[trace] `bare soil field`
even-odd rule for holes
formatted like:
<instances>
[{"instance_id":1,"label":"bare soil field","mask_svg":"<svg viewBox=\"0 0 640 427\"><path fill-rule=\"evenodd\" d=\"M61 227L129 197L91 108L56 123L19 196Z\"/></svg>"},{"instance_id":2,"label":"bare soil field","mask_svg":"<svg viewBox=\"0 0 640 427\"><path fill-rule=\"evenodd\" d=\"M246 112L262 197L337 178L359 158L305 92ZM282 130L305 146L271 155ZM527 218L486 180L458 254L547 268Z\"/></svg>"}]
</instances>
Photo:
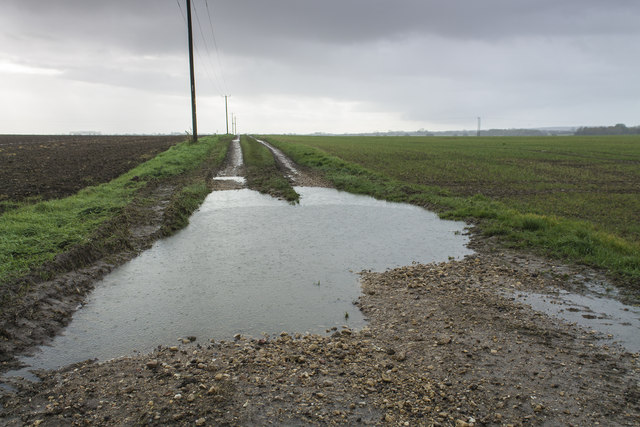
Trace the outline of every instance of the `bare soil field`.
<instances>
[{"instance_id":1,"label":"bare soil field","mask_svg":"<svg viewBox=\"0 0 640 427\"><path fill-rule=\"evenodd\" d=\"M66 136L28 135L0 135L0 201L16 202L31 198L50 199L68 196L87 186L107 182L167 149L177 143L185 140L185 136Z\"/></svg>"}]
</instances>

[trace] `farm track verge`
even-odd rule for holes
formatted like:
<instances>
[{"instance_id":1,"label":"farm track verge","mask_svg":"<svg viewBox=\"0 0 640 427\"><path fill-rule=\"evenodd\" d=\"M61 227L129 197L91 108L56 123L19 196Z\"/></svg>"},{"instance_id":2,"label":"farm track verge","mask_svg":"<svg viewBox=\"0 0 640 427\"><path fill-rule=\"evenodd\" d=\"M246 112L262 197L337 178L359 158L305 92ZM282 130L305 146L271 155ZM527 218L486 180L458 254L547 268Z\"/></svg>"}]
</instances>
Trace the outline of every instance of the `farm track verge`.
<instances>
[{"instance_id":1,"label":"farm track verge","mask_svg":"<svg viewBox=\"0 0 640 427\"><path fill-rule=\"evenodd\" d=\"M292 188L290 180L285 176L286 170L276 160L275 156L267 147L260 143L256 139L243 135L240 139L244 159L247 184L248 187L259 192L293 203L299 202L299 194Z\"/></svg>"}]
</instances>

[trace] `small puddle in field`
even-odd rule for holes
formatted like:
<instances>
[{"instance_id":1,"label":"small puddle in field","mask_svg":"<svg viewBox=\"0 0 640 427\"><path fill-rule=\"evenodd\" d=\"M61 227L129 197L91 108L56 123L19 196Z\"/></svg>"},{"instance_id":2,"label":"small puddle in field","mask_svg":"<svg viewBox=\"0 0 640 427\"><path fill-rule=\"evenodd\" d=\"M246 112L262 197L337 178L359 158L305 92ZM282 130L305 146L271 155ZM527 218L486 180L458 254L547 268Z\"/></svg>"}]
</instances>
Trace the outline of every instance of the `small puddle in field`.
<instances>
[{"instance_id":1,"label":"small puddle in field","mask_svg":"<svg viewBox=\"0 0 640 427\"><path fill-rule=\"evenodd\" d=\"M83 308L78 310L69 326L48 346L42 346L33 357L21 359L31 369L50 369L93 358L103 360L131 354L136 351L147 352L159 345L175 345L179 337L196 336L199 342L231 338L238 333L257 337L264 332L272 334L282 331L324 333L326 329L345 325L358 329L366 323L353 301L361 294L357 272L364 270L380 271L417 262L438 262L472 253L466 246L468 239L464 234L465 223L440 220L435 214L415 206L386 202L325 188L295 187L302 197L299 205L292 205L247 189L212 192L191 219L189 226L172 237L156 242L152 248L114 271L98 283ZM25 375L25 369L12 374Z\"/></svg>"}]
</instances>

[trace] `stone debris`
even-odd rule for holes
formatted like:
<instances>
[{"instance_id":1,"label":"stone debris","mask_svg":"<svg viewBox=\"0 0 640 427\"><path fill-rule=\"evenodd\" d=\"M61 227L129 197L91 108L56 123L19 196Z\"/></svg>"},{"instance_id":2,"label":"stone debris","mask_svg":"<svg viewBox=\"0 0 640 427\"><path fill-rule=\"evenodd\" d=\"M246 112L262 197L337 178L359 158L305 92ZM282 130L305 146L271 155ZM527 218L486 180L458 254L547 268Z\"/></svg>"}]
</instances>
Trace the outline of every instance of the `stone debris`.
<instances>
[{"instance_id":1,"label":"stone debris","mask_svg":"<svg viewBox=\"0 0 640 427\"><path fill-rule=\"evenodd\" d=\"M543 315L500 294L500 290L512 288L543 289L558 279L541 272L533 276L529 269L497 262L496 256L478 255L447 263L409 266L380 273L362 273L363 294L357 304L371 323L360 331L344 328L332 330L326 335L309 335L289 331L272 338L237 335L230 340L196 344L190 339L180 340L178 346L162 347L150 355L116 359L105 363L87 363L42 375L42 383L16 383L17 392L8 392L1 398L0 421L5 425L267 425L333 424L457 426L510 425L640 425L640 375L637 357L613 346L602 346L592 334Z\"/></svg>"}]
</instances>

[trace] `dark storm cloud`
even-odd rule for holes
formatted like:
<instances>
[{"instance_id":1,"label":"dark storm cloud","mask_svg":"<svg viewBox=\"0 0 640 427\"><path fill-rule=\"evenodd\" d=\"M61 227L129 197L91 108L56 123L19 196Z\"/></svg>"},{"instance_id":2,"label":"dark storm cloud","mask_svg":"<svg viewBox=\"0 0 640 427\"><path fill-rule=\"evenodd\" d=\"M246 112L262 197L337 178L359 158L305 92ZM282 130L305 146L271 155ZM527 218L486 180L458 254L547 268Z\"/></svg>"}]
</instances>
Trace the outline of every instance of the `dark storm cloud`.
<instances>
[{"instance_id":1,"label":"dark storm cloud","mask_svg":"<svg viewBox=\"0 0 640 427\"><path fill-rule=\"evenodd\" d=\"M352 107L357 105L415 122L454 121L458 116L469 122L479 115L507 118L503 126L517 125L519 117L558 118L578 125L602 116L630 117L640 98L640 84L635 76L640 55L640 2L631 0L255 0L193 0L198 90L201 95L218 98L223 93L233 93L235 102L253 97L288 98L292 105L280 104L277 109L295 108L295 99L305 99L304 106L314 106L311 100L318 97ZM52 82L61 87L77 82L182 97L187 79L186 56L185 0L4 0L0 6L0 72L11 73L12 78L27 83L27 76L56 76ZM219 50L215 50L209 25L210 12Z\"/></svg>"},{"instance_id":2,"label":"dark storm cloud","mask_svg":"<svg viewBox=\"0 0 640 427\"><path fill-rule=\"evenodd\" d=\"M395 39L417 34L438 36L446 38L484 40L497 40L516 37L594 34L623 34L629 32L637 33L637 18L640 11L640 3L633 1L565 0L484 0L480 1L462 0L400 0L302 1L296 0L247 1L215 1L216 9L224 16L233 18L219 21L223 27L236 27L236 37L247 42L251 37L255 44L261 45L272 38L301 40L328 44L365 43L382 39Z\"/></svg>"},{"instance_id":3,"label":"dark storm cloud","mask_svg":"<svg viewBox=\"0 0 640 427\"><path fill-rule=\"evenodd\" d=\"M19 34L22 42L32 42L68 43L72 46L90 43L96 49L120 48L139 53L160 53L179 49L182 45L174 30L180 27L182 22L176 2L147 0L118 1L84 0L58 0L52 1L24 0L10 1L1 5L4 25L0 32L8 36Z\"/></svg>"},{"instance_id":4,"label":"dark storm cloud","mask_svg":"<svg viewBox=\"0 0 640 427\"><path fill-rule=\"evenodd\" d=\"M208 0L209 9L220 32L225 34L226 50L253 50L252 46L264 47L270 43L285 40L326 44L366 43L418 34L457 39L494 40L519 37L637 33L637 20L640 15L640 2L633 0L602 1L598 0L445 0L322 0ZM28 37L77 43L81 42L115 46L137 53L179 52L184 48L178 31L183 23L177 4L185 10L184 0L60 0L52 1L30 0L10 0L2 5L6 34L27 27ZM204 0L192 0L202 20L208 19Z\"/></svg>"}]
</instances>

